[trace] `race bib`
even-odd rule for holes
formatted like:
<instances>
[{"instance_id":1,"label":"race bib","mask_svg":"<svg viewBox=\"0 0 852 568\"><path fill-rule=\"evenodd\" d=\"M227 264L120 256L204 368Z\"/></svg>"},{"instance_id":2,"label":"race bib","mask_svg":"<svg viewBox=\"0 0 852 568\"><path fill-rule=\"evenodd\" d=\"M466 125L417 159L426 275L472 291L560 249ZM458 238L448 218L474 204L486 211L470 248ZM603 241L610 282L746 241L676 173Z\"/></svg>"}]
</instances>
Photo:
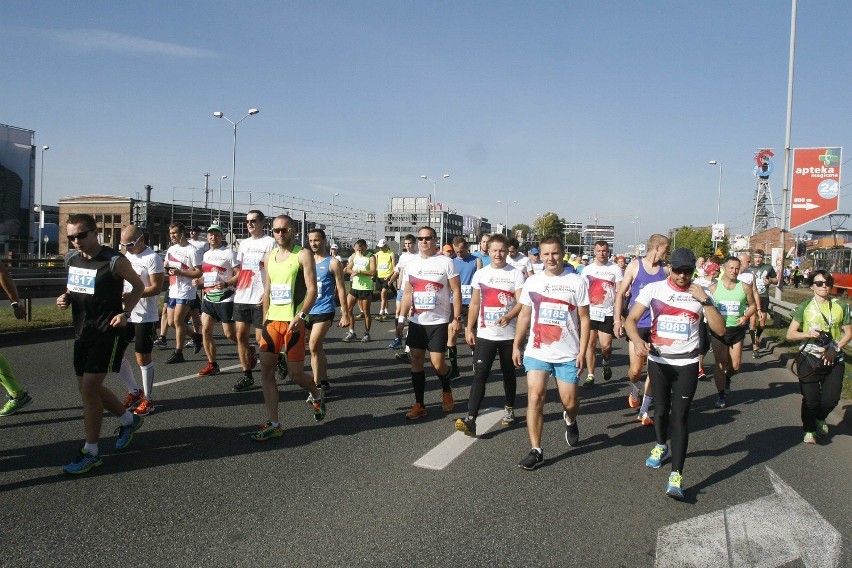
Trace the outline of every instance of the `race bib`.
<instances>
[{"instance_id":1,"label":"race bib","mask_svg":"<svg viewBox=\"0 0 852 568\"><path fill-rule=\"evenodd\" d=\"M413 293L414 305L415 310L431 310L435 309L437 300L437 294L429 291L424 291L418 292L416 291Z\"/></svg>"},{"instance_id":2,"label":"race bib","mask_svg":"<svg viewBox=\"0 0 852 568\"><path fill-rule=\"evenodd\" d=\"M389 265L387 262L383 262L378 265L378 269L382 271L386 271L389 269Z\"/></svg>"},{"instance_id":3,"label":"race bib","mask_svg":"<svg viewBox=\"0 0 852 568\"><path fill-rule=\"evenodd\" d=\"M132 292L132 285L126 281L125 280L123 287L123 293L127 294L128 293Z\"/></svg>"},{"instance_id":4,"label":"race bib","mask_svg":"<svg viewBox=\"0 0 852 568\"><path fill-rule=\"evenodd\" d=\"M498 325L498 320L506 315L509 312L503 307L484 307L483 310L484 319L485 323L485 327L494 327Z\"/></svg>"},{"instance_id":5,"label":"race bib","mask_svg":"<svg viewBox=\"0 0 852 568\"><path fill-rule=\"evenodd\" d=\"M689 338L690 324L688 319L684 317L665 315L660 315L657 320L657 335L662 338L685 341Z\"/></svg>"},{"instance_id":6,"label":"race bib","mask_svg":"<svg viewBox=\"0 0 852 568\"><path fill-rule=\"evenodd\" d=\"M317 299L323 298L322 293L322 281L319 277L317 280Z\"/></svg>"},{"instance_id":7,"label":"race bib","mask_svg":"<svg viewBox=\"0 0 852 568\"><path fill-rule=\"evenodd\" d=\"M369 259L366 257L361 257L354 259L353 264L354 268L360 271L365 271L367 268Z\"/></svg>"},{"instance_id":8,"label":"race bib","mask_svg":"<svg viewBox=\"0 0 852 568\"><path fill-rule=\"evenodd\" d=\"M243 257L242 268L244 270L249 270L256 273L260 271L260 266L263 256L261 253L248 253Z\"/></svg>"},{"instance_id":9,"label":"race bib","mask_svg":"<svg viewBox=\"0 0 852 568\"><path fill-rule=\"evenodd\" d=\"M205 272L203 275L203 284L204 288L209 288L214 286L218 281L218 272Z\"/></svg>"},{"instance_id":10,"label":"race bib","mask_svg":"<svg viewBox=\"0 0 852 568\"><path fill-rule=\"evenodd\" d=\"M718 302L718 308L722 316L739 316L740 308L741 305L739 301L723 301Z\"/></svg>"},{"instance_id":11,"label":"race bib","mask_svg":"<svg viewBox=\"0 0 852 568\"><path fill-rule=\"evenodd\" d=\"M463 300L470 300L472 297L472 292L473 290L472 285L461 285L461 295Z\"/></svg>"},{"instance_id":12,"label":"race bib","mask_svg":"<svg viewBox=\"0 0 852 568\"><path fill-rule=\"evenodd\" d=\"M76 267L69 267L69 271L67 281L67 287L69 291L83 294L94 295L95 291L95 287L96 269L87 269Z\"/></svg>"},{"instance_id":13,"label":"race bib","mask_svg":"<svg viewBox=\"0 0 852 568\"><path fill-rule=\"evenodd\" d=\"M549 302L542 302L540 306L538 321L541 324L562 327L567 327L569 309L565 305Z\"/></svg>"},{"instance_id":14,"label":"race bib","mask_svg":"<svg viewBox=\"0 0 852 568\"><path fill-rule=\"evenodd\" d=\"M590 306L590 320L595 321L601 322L605 321L606 315L606 311L603 307L599 306Z\"/></svg>"},{"instance_id":15,"label":"race bib","mask_svg":"<svg viewBox=\"0 0 852 568\"><path fill-rule=\"evenodd\" d=\"M272 284L270 288L270 302L274 305L284 305L292 303L292 289L290 284Z\"/></svg>"}]
</instances>

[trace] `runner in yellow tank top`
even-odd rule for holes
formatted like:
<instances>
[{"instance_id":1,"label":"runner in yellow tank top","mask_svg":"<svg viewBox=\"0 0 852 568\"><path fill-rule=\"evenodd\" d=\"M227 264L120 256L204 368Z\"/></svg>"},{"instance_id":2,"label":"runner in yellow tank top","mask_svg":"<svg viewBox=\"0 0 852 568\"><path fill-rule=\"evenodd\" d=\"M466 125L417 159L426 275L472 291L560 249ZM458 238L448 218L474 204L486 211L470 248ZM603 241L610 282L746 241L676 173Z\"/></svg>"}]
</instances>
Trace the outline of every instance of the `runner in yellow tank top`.
<instances>
[{"instance_id":1,"label":"runner in yellow tank top","mask_svg":"<svg viewBox=\"0 0 852 568\"><path fill-rule=\"evenodd\" d=\"M289 216L279 215L272 222L273 236L277 246L268 253L264 262L266 269L263 298L264 325L260 345L260 353L262 386L268 419L252 437L256 441L265 441L283 434L278 413L279 393L275 378L275 370L279 355L282 350L286 351L288 374L295 383L309 391L313 398L312 404L315 420L323 420L325 413L325 404L321 389L317 388L311 375L307 374L304 369L305 352L304 341L305 322L317 296L315 261L312 252L294 243L294 221Z\"/></svg>"},{"instance_id":2,"label":"runner in yellow tank top","mask_svg":"<svg viewBox=\"0 0 852 568\"><path fill-rule=\"evenodd\" d=\"M386 239L380 239L377 244L378 248L375 253L377 267L377 274L376 283L377 287L380 292L380 311L377 317L377 321L386 321L390 317L388 311L388 299L391 294L396 294L389 280L393 273L396 265L396 255L387 245Z\"/></svg>"}]
</instances>

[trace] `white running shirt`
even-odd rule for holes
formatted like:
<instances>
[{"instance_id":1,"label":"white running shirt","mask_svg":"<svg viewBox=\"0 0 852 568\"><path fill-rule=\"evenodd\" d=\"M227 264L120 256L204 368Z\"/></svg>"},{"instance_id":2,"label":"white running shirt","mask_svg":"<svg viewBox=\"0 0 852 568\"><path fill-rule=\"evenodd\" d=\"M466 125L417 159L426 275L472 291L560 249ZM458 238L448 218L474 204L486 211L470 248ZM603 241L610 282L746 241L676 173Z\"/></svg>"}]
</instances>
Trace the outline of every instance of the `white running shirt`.
<instances>
[{"instance_id":1,"label":"white running shirt","mask_svg":"<svg viewBox=\"0 0 852 568\"><path fill-rule=\"evenodd\" d=\"M237 284L234 299L234 303L253 304L261 304L263 297L264 282L266 271L263 260L268 252L277 245L272 237L265 235L256 239L252 237L241 241L237 257L238 264L242 267Z\"/></svg>"},{"instance_id":2,"label":"white running shirt","mask_svg":"<svg viewBox=\"0 0 852 568\"><path fill-rule=\"evenodd\" d=\"M472 289L480 291L480 303L477 318L476 337L494 341L514 340L517 319L513 319L506 327L497 326L497 321L513 309L516 303L515 292L523 288L525 280L522 273L509 265L499 269L494 268L492 263L474 273L471 284Z\"/></svg>"},{"instance_id":3,"label":"white running shirt","mask_svg":"<svg viewBox=\"0 0 852 568\"><path fill-rule=\"evenodd\" d=\"M138 254L126 253L126 257L134 270L139 276L144 286L149 287L153 283L149 275L164 273L163 261L156 252L149 247ZM135 323L155 322L159 320L160 313L158 306L159 290L157 295L149 297L141 298L132 311L128 322ZM132 291L132 286L125 281L124 288L125 293Z\"/></svg>"},{"instance_id":4,"label":"white running shirt","mask_svg":"<svg viewBox=\"0 0 852 568\"><path fill-rule=\"evenodd\" d=\"M424 259L418 253L407 265L406 269L408 281L411 285L413 297L412 305L414 309L411 318L411 322L422 325L435 325L449 323L452 317L453 308L450 299L449 279L459 277L451 258L438 254Z\"/></svg>"},{"instance_id":5,"label":"white running shirt","mask_svg":"<svg viewBox=\"0 0 852 568\"><path fill-rule=\"evenodd\" d=\"M183 246L176 244L169 247L167 251L165 263L166 268L177 268L183 271L191 270L202 265L202 255L195 247L190 244ZM198 288L192 283L193 279L186 276L169 275L169 281L170 285L169 290L169 297L172 299L195 299Z\"/></svg>"},{"instance_id":6,"label":"white running shirt","mask_svg":"<svg viewBox=\"0 0 852 568\"><path fill-rule=\"evenodd\" d=\"M599 265L593 262L583 268L581 275L588 283L590 303L590 320L603 322L606 317L614 316L614 302L618 284L623 278L622 271L618 266L608 262L604 265Z\"/></svg>"},{"instance_id":7,"label":"white running shirt","mask_svg":"<svg viewBox=\"0 0 852 568\"><path fill-rule=\"evenodd\" d=\"M549 363L561 363L576 360L579 350L579 324L578 307L589 305L588 285L585 279L574 273L563 272L560 276L552 276L545 272L535 274L525 281L521 297L521 304L532 307L529 336L524 355Z\"/></svg>"},{"instance_id":8,"label":"white running shirt","mask_svg":"<svg viewBox=\"0 0 852 568\"><path fill-rule=\"evenodd\" d=\"M673 285L668 277L667 279L647 284L639 293L636 302L650 308L652 321L650 342L653 347L647 358L657 363L678 366L684 366L698 361L699 345L699 328L703 314L703 306L691 294L688 288L683 290Z\"/></svg>"}]
</instances>

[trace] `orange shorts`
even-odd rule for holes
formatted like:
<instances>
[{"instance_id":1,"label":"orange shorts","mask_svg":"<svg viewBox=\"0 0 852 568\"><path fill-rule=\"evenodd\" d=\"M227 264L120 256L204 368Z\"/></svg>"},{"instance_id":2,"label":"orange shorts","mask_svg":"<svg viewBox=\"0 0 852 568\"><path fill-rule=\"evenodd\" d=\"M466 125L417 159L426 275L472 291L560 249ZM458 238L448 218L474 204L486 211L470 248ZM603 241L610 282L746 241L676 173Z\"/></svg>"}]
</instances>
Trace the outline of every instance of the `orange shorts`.
<instances>
[{"instance_id":1,"label":"orange shorts","mask_svg":"<svg viewBox=\"0 0 852 568\"><path fill-rule=\"evenodd\" d=\"M277 354L281 353L282 349L286 349L287 362L297 362L305 360L305 343L302 331L292 332L289 328L289 322L267 320L264 325L261 336L260 349L261 352L269 352Z\"/></svg>"}]
</instances>

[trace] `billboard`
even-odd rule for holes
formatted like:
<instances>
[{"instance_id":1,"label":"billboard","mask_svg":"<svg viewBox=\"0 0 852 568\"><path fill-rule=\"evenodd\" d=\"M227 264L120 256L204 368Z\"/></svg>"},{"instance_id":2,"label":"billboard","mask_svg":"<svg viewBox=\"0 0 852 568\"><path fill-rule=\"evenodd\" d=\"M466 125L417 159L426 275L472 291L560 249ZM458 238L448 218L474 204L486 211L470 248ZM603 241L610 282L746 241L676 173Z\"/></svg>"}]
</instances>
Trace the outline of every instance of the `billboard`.
<instances>
[{"instance_id":1,"label":"billboard","mask_svg":"<svg viewBox=\"0 0 852 568\"><path fill-rule=\"evenodd\" d=\"M820 148L797 148L793 150L793 172L791 184L791 197L790 230L794 229L839 210L839 195L842 147L822 147Z\"/></svg>"},{"instance_id":2,"label":"billboard","mask_svg":"<svg viewBox=\"0 0 852 568\"><path fill-rule=\"evenodd\" d=\"M4 125L0 125L0 252L11 250L22 252L31 250L30 236L31 216L34 194L34 182L33 175L35 164L34 131Z\"/></svg>"}]
</instances>

